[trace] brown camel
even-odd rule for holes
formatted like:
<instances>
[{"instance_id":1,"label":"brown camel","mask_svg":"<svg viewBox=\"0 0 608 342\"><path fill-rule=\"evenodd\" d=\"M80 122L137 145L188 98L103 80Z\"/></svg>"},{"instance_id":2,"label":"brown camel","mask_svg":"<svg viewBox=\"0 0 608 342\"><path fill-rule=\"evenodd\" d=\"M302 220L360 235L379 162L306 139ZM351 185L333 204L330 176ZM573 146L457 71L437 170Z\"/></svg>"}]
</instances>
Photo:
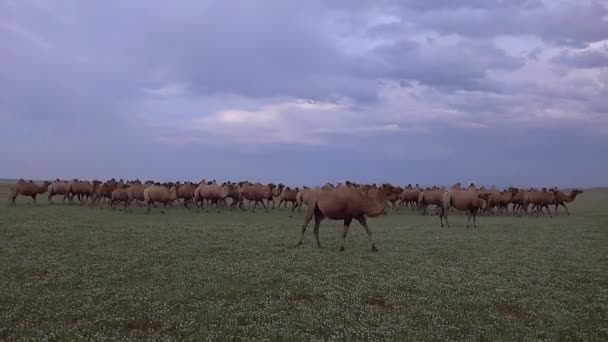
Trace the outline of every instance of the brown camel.
<instances>
[{"instance_id":1,"label":"brown camel","mask_svg":"<svg viewBox=\"0 0 608 342\"><path fill-rule=\"evenodd\" d=\"M268 208L264 201L264 199L268 201L272 199L273 195L273 191L276 186L272 183L265 185L259 183L253 184L246 182L242 187L243 198L254 202L254 204L252 208L252 212L255 212L255 209L258 203L262 203L261 204L267 213L268 212Z\"/></svg>"},{"instance_id":2,"label":"brown camel","mask_svg":"<svg viewBox=\"0 0 608 342\"><path fill-rule=\"evenodd\" d=\"M112 191L111 196L110 206L112 209L116 209L116 203L121 202L122 202L125 209L126 209L129 203L129 198L128 189L127 185L121 184L119 184L119 185L116 189Z\"/></svg>"},{"instance_id":3,"label":"brown camel","mask_svg":"<svg viewBox=\"0 0 608 342\"><path fill-rule=\"evenodd\" d=\"M555 196L554 200L555 208L555 215L557 215L557 210L560 205L563 206L566 211L567 215L570 216L569 210L565 204L565 203L569 203L573 202L576 198L576 196L583 193L583 190L577 189L572 190L569 195L567 195L561 191L556 189L554 190Z\"/></svg>"},{"instance_id":4,"label":"brown camel","mask_svg":"<svg viewBox=\"0 0 608 342\"><path fill-rule=\"evenodd\" d=\"M372 233L366 221L366 217L377 217L383 213L388 203L388 194L392 192L393 188L391 185L385 184L377 191L377 198L371 198L362 194L359 190L344 187L339 189L324 189L317 191L313 200L309 203L306 216L303 224L301 228L301 235L298 245L301 245L304 234L309 223L314 216L315 220L315 224L313 232L317 248L321 248L318 234L321 221L325 218L336 220L343 220L344 224L340 251L344 251L344 242L347 235L348 229L353 219L355 219L362 225L366 232L373 252L378 252L372 237Z\"/></svg>"},{"instance_id":5,"label":"brown camel","mask_svg":"<svg viewBox=\"0 0 608 342\"><path fill-rule=\"evenodd\" d=\"M63 201L64 203L67 196L69 184L68 182L59 180L60 179L56 179L49 187L48 190L48 202L52 204L54 204L52 200L52 198L56 195L62 195L63 197L62 203Z\"/></svg>"},{"instance_id":6,"label":"brown camel","mask_svg":"<svg viewBox=\"0 0 608 342\"><path fill-rule=\"evenodd\" d=\"M410 205L413 211L416 207L420 198L420 193L422 192L417 183L413 188L411 184L408 184L401 194L400 199L401 199L401 203L405 205L406 207Z\"/></svg>"},{"instance_id":7,"label":"brown camel","mask_svg":"<svg viewBox=\"0 0 608 342\"><path fill-rule=\"evenodd\" d=\"M195 190L197 187L197 185L190 182L187 182L183 184L176 183L177 191L177 199L181 199L183 200L183 204L185 208L188 208L188 205L193 201L195 196L194 194Z\"/></svg>"},{"instance_id":8,"label":"brown camel","mask_svg":"<svg viewBox=\"0 0 608 342\"><path fill-rule=\"evenodd\" d=\"M278 208L279 206L279 209L284 202L285 208L287 208L287 204L289 201L292 205L291 213L290 213L289 217L292 217L295 210L298 206L297 201L297 196L299 192L299 188L297 186L294 190L289 187L285 187L282 191L278 199L279 199L279 203Z\"/></svg>"},{"instance_id":9,"label":"brown camel","mask_svg":"<svg viewBox=\"0 0 608 342\"><path fill-rule=\"evenodd\" d=\"M446 224L449 228L448 215L449 209L453 207L458 210L467 211L468 213L467 227L468 229L472 217L473 219L474 227L477 228L476 221L476 216L479 209L487 208L487 203L489 196L488 194L480 194L473 183L465 190L460 189L460 184L457 183L443 195L440 213L440 221L441 227L444 227L443 220L445 219Z\"/></svg>"},{"instance_id":10,"label":"brown camel","mask_svg":"<svg viewBox=\"0 0 608 342\"><path fill-rule=\"evenodd\" d=\"M26 182L22 178L10 189L9 200L9 206L17 206L15 201L17 196L20 195L28 197L32 197L34 204L37 204L36 199L37 195L41 194L46 193L51 183L52 182L46 181L42 184L44 185L39 185L30 180Z\"/></svg>"},{"instance_id":11,"label":"brown camel","mask_svg":"<svg viewBox=\"0 0 608 342\"><path fill-rule=\"evenodd\" d=\"M555 193L551 190L546 189L548 188L543 188L541 191L535 190L528 191L524 200L524 204L523 208L526 213L528 208L531 203L532 207L531 214L536 210L537 216L541 213L543 208L545 208L549 217L552 217L548 206L554 203L555 197Z\"/></svg>"}]
</instances>

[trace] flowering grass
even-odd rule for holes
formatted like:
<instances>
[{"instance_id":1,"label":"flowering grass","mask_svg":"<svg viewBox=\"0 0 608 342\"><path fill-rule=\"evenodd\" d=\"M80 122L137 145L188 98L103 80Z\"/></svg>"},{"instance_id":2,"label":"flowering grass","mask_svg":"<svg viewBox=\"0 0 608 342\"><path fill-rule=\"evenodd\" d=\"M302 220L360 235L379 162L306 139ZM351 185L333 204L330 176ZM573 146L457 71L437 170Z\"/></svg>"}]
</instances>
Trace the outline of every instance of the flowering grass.
<instances>
[{"instance_id":1,"label":"flowering grass","mask_svg":"<svg viewBox=\"0 0 608 342\"><path fill-rule=\"evenodd\" d=\"M450 215L451 229L441 229L436 216L419 217L407 209L369 221L380 252L371 254L363 229L354 222L348 234L345 252L339 253L341 222L325 220L320 228L322 250L312 248L312 222L303 246L296 247L301 217L289 218L287 209L270 212L200 212L175 207L162 214L157 210L146 216L138 207L129 212L72 205L48 205L44 195L37 206L22 198L16 208L0 207L0 340L24 339L75 340L125 339L178 340L190 339L235 340L501 340L608 339L608 212L604 207L608 200L607 190L588 190L570 205L572 216L561 215L555 218L480 217L478 229L465 229L466 216ZM0 184L0 194L6 198L8 187Z\"/></svg>"}]
</instances>

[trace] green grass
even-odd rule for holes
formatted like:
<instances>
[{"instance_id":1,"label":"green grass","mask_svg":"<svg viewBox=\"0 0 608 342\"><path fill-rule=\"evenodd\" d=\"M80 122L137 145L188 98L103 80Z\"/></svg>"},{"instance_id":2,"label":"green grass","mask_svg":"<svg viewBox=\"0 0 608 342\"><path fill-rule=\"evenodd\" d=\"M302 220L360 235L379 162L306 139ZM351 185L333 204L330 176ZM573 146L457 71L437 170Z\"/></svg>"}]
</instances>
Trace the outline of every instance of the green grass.
<instances>
[{"instance_id":1,"label":"green grass","mask_svg":"<svg viewBox=\"0 0 608 342\"><path fill-rule=\"evenodd\" d=\"M608 230L608 190L588 190L570 206L573 216L552 218L480 217L478 229L465 229L465 216L451 214L452 229L439 229L438 217L420 217L406 210L369 221L381 253L371 254L364 231L356 222L351 226L344 253L339 252L341 222L324 221L321 227L322 250L312 248L312 223L301 247L295 247L299 234L300 217L289 218L286 210L264 213L199 213L176 207L164 215L157 210L146 216L139 208L131 212L57 204L49 207L44 195L37 205L27 204L30 199L19 199L16 209L0 205L0 340L23 339L77 340L92 339L209 339L332 340L510 340L537 339L608 340ZM0 195L6 200L8 187L0 184Z\"/></svg>"}]
</instances>

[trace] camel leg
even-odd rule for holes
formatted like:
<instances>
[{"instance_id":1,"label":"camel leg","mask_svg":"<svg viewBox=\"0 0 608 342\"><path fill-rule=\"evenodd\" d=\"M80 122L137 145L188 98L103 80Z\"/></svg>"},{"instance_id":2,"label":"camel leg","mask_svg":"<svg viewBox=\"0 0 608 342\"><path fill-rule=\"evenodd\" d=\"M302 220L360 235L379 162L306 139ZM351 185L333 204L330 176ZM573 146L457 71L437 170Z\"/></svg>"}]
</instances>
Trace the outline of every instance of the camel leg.
<instances>
[{"instance_id":1,"label":"camel leg","mask_svg":"<svg viewBox=\"0 0 608 342\"><path fill-rule=\"evenodd\" d=\"M445 225L448 227L446 228L450 228L450 226L448 220L448 212L450 208L445 209L442 205L440 208L440 213L439 213L441 225L442 229L444 227L443 222L444 218L445 220Z\"/></svg>"},{"instance_id":2,"label":"camel leg","mask_svg":"<svg viewBox=\"0 0 608 342\"><path fill-rule=\"evenodd\" d=\"M562 205L566 211L567 215L570 216L569 210L568 209L566 205L564 204L566 203L560 203L561 207Z\"/></svg>"},{"instance_id":3,"label":"camel leg","mask_svg":"<svg viewBox=\"0 0 608 342\"><path fill-rule=\"evenodd\" d=\"M297 203L296 202L292 202L292 206L291 215L290 213L289 217L293 217L293 214L297 206ZM285 202L285 205L287 205L287 202Z\"/></svg>"},{"instance_id":4,"label":"camel leg","mask_svg":"<svg viewBox=\"0 0 608 342\"><path fill-rule=\"evenodd\" d=\"M324 215L319 211L315 211L315 224L314 228L313 233L316 243L316 248L320 249L321 247L319 237L319 232L320 224L324 217Z\"/></svg>"},{"instance_id":5,"label":"camel leg","mask_svg":"<svg viewBox=\"0 0 608 342\"><path fill-rule=\"evenodd\" d=\"M345 245L345 241L348 231L350 223L351 225L352 219L353 218L346 218L345 220L344 218L344 223L342 237L342 241L340 249L341 252L345 250L344 243Z\"/></svg>"},{"instance_id":6,"label":"camel leg","mask_svg":"<svg viewBox=\"0 0 608 342\"><path fill-rule=\"evenodd\" d=\"M268 213L269 204L270 200L268 200L268 205L265 205L264 201L262 199L260 202L264 209L265 209L266 213Z\"/></svg>"},{"instance_id":7,"label":"camel leg","mask_svg":"<svg viewBox=\"0 0 608 342\"><path fill-rule=\"evenodd\" d=\"M306 214L304 221L301 227L301 236L299 241L297 244L298 246L302 244L303 237L305 232L308 225L312 219L314 212L314 208L312 211L310 207L309 207Z\"/></svg>"},{"instance_id":8,"label":"camel leg","mask_svg":"<svg viewBox=\"0 0 608 342\"><path fill-rule=\"evenodd\" d=\"M477 228L476 221L476 214L477 214L476 210L472 212L472 213L474 228Z\"/></svg>"},{"instance_id":9,"label":"camel leg","mask_svg":"<svg viewBox=\"0 0 608 342\"><path fill-rule=\"evenodd\" d=\"M365 216L360 216L357 220L363 227L365 230L368 236L369 241L371 246L371 251L374 252L378 252L378 250L375 245L372 235L372 233L366 221L366 220Z\"/></svg>"}]
</instances>

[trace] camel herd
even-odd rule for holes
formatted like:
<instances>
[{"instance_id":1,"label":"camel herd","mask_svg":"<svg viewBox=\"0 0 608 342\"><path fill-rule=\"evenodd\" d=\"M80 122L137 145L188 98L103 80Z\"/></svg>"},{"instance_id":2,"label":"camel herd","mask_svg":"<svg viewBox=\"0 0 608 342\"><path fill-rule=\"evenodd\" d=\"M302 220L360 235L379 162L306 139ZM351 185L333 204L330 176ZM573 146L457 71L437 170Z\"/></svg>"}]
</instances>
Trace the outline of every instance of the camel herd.
<instances>
[{"instance_id":1,"label":"camel herd","mask_svg":"<svg viewBox=\"0 0 608 342\"><path fill-rule=\"evenodd\" d=\"M246 210L244 200L248 201L253 213L259 204L268 212L271 201L273 210L277 201L279 207L291 203L290 218L297 208L307 207L301 228L300 245L309 222L315 218L313 233L316 245L320 247L318 232L322 219L343 220L344 225L340 250L344 251L344 240L353 219L359 222L368 235L371 251L377 251L365 217L375 217L387 213L389 209L398 210L405 207L410 207L421 215L427 215L429 206L434 205L442 227L448 224L448 212L456 210L465 212L468 216L467 229L472 219L475 228L477 214L496 215L539 215L545 211L551 217L549 206L554 206L555 215L561 205L570 216L566 203L571 202L584 191L576 189L567 193L556 188L528 189L509 188L501 191L495 187L489 189L471 184L465 189L458 182L450 188L411 186L400 187L389 184L359 184L349 181L335 185L328 183L321 187L291 187L280 184L266 184L247 182L225 182L221 184L215 181L163 183L148 181L125 181L112 179L108 181L82 181L75 179L71 181L56 180L52 182L46 181L41 184L21 179L11 188L8 205L15 206L15 199L20 195L32 198L35 204L38 195L48 193L48 202L53 204L53 198L58 195L62 196L62 202L75 203L82 205L99 206L105 203L115 210L120 203L125 209L134 203L148 211L162 204L163 210L178 203L187 208L215 207L219 212L222 208Z\"/></svg>"}]
</instances>

